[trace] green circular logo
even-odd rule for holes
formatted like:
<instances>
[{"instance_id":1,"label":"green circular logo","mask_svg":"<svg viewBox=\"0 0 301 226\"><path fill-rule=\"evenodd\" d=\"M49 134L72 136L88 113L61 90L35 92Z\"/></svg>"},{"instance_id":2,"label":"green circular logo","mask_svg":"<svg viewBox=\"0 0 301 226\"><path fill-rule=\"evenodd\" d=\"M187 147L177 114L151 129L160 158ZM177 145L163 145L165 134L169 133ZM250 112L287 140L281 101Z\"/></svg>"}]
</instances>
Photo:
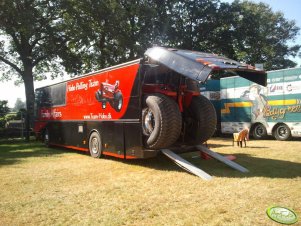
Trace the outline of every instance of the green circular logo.
<instances>
[{"instance_id":1,"label":"green circular logo","mask_svg":"<svg viewBox=\"0 0 301 226\"><path fill-rule=\"evenodd\" d=\"M285 224L287 225L296 223L298 220L297 214L292 210L288 208L284 207L275 206L268 208L267 211L266 210L268 217L275 221L279 223Z\"/></svg>"}]
</instances>

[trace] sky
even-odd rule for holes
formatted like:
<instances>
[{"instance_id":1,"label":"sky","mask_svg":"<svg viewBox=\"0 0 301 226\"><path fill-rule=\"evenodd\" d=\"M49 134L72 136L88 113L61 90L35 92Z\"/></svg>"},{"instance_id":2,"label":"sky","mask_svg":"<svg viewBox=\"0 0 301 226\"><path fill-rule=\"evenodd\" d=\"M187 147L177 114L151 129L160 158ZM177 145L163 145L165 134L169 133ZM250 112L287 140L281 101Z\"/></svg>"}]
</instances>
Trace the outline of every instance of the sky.
<instances>
[{"instance_id":1,"label":"sky","mask_svg":"<svg viewBox=\"0 0 301 226\"><path fill-rule=\"evenodd\" d=\"M300 0L251 0L254 2L263 2L269 4L272 8L273 11L280 11L284 13L285 18L290 20L294 20L299 28L301 28L301 21L300 4ZM0 100L8 100L8 107L13 108L17 98L21 98L25 102L25 92L24 85L15 86L13 81L8 81L4 82L0 82ZM63 78L58 78L54 80L46 80L34 83L34 87L37 88L48 85L63 81ZM301 44L301 35L300 32L298 36L293 44ZM299 67L301 64L301 58L298 57L294 58L291 59L298 63ZM221 0L227 2L231 2L234 0Z\"/></svg>"}]
</instances>

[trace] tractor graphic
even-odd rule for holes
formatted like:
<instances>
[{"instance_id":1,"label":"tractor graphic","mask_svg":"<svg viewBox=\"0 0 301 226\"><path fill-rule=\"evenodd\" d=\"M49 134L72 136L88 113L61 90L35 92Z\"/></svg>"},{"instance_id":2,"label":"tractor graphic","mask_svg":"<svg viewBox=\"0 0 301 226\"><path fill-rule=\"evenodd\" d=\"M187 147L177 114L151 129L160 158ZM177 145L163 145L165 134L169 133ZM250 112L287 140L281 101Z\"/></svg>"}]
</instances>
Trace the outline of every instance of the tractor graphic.
<instances>
[{"instance_id":1,"label":"tractor graphic","mask_svg":"<svg viewBox=\"0 0 301 226\"><path fill-rule=\"evenodd\" d=\"M95 94L96 99L100 102L102 103L102 109L105 109L106 107L107 102L109 102L112 108L116 110L114 111L120 112L123 104L123 97L120 89L119 88L119 82L118 80L114 83L116 84L109 84L108 81L104 82L101 83L100 88Z\"/></svg>"}]
</instances>

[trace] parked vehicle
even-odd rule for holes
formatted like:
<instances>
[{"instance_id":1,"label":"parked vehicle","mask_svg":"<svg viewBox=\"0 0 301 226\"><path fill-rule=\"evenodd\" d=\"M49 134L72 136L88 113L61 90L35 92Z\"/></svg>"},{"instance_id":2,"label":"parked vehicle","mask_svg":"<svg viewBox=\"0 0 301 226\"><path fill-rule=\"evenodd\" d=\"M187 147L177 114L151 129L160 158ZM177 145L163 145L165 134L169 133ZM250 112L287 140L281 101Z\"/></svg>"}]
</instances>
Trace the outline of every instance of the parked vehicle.
<instances>
[{"instance_id":1,"label":"parked vehicle","mask_svg":"<svg viewBox=\"0 0 301 226\"><path fill-rule=\"evenodd\" d=\"M61 83L36 89L36 111L35 132L46 144L66 147L84 151L90 151L91 156L96 157L103 155L109 155L126 159L154 157L160 149L167 148L179 149L184 146L200 144L208 140L215 131L216 121L216 115L215 110L209 100L200 94L197 83L206 81L211 72L222 71L247 78L262 85L266 85L266 75L264 71L259 71L252 67L217 55L198 52L155 47L147 50L143 58L84 75Z\"/></svg>"},{"instance_id":2,"label":"parked vehicle","mask_svg":"<svg viewBox=\"0 0 301 226\"><path fill-rule=\"evenodd\" d=\"M201 93L212 101L219 116L217 127L224 134L237 132L245 128L249 128L252 136L256 139L260 139L264 138L268 135L272 135L278 140L288 140L292 137L301 137L301 68L287 69L267 72L267 87L264 87L237 76L228 78L217 78L208 81L200 87Z\"/></svg>"}]
</instances>

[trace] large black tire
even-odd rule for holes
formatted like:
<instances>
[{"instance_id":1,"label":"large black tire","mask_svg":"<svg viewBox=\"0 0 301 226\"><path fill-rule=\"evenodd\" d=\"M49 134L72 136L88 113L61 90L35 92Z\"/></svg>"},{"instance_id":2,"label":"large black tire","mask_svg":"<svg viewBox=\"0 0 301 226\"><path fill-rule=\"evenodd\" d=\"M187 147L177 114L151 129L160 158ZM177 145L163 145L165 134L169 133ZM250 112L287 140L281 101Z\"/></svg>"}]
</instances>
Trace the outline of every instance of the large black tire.
<instances>
[{"instance_id":1,"label":"large black tire","mask_svg":"<svg viewBox=\"0 0 301 226\"><path fill-rule=\"evenodd\" d=\"M99 103L100 102L102 101L102 92L103 91L99 90L95 93L95 96Z\"/></svg>"},{"instance_id":2,"label":"large black tire","mask_svg":"<svg viewBox=\"0 0 301 226\"><path fill-rule=\"evenodd\" d=\"M142 123L143 133L145 137L145 144L146 148L153 149L160 149L169 147L174 144L177 140L181 132L182 124L182 118L181 113L178 106L175 101L168 97L164 95L160 94L152 94L145 97L144 106L142 113Z\"/></svg>"},{"instance_id":3,"label":"large black tire","mask_svg":"<svg viewBox=\"0 0 301 226\"><path fill-rule=\"evenodd\" d=\"M89 138L89 147L90 155L95 158L100 158L102 154L102 145L100 136L98 132L94 131L95 132L92 132Z\"/></svg>"},{"instance_id":4,"label":"large black tire","mask_svg":"<svg viewBox=\"0 0 301 226\"><path fill-rule=\"evenodd\" d=\"M115 92L114 98L113 105L112 107L118 112L120 112L123 105L123 97L121 92L117 92L116 94Z\"/></svg>"},{"instance_id":5,"label":"large black tire","mask_svg":"<svg viewBox=\"0 0 301 226\"><path fill-rule=\"evenodd\" d=\"M192 145L201 144L207 141L214 133L216 129L217 123L217 118L215 109L211 102L207 98L203 96L194 96L192 98L190 106L184 110L185 138L185 142Z\"/></svg>"},{"instance_id":6,"label":"large black tire","mask_svg":"<svg viewBox=\"0 0 301 226\"><path fill-rule=\"evenodd\" d=\"M277 126L274 131L274 137L278 140L283 141L290 140L291 138L291 133L290 128L285 124L284 123L277 125Z\"/></svg>"},{"instance_id":7,"label":"large black tire","mask_svg":"<svg viewBox=\"0 0 301 226\"><path fill-rule=\"evenodd\" d=\"M252 136L253 138L258 140L261 139L265 138L267 135L267 131L264 125L260 123L258 123L254 125L252 129Z\"/></svg>"}]
</instances>

